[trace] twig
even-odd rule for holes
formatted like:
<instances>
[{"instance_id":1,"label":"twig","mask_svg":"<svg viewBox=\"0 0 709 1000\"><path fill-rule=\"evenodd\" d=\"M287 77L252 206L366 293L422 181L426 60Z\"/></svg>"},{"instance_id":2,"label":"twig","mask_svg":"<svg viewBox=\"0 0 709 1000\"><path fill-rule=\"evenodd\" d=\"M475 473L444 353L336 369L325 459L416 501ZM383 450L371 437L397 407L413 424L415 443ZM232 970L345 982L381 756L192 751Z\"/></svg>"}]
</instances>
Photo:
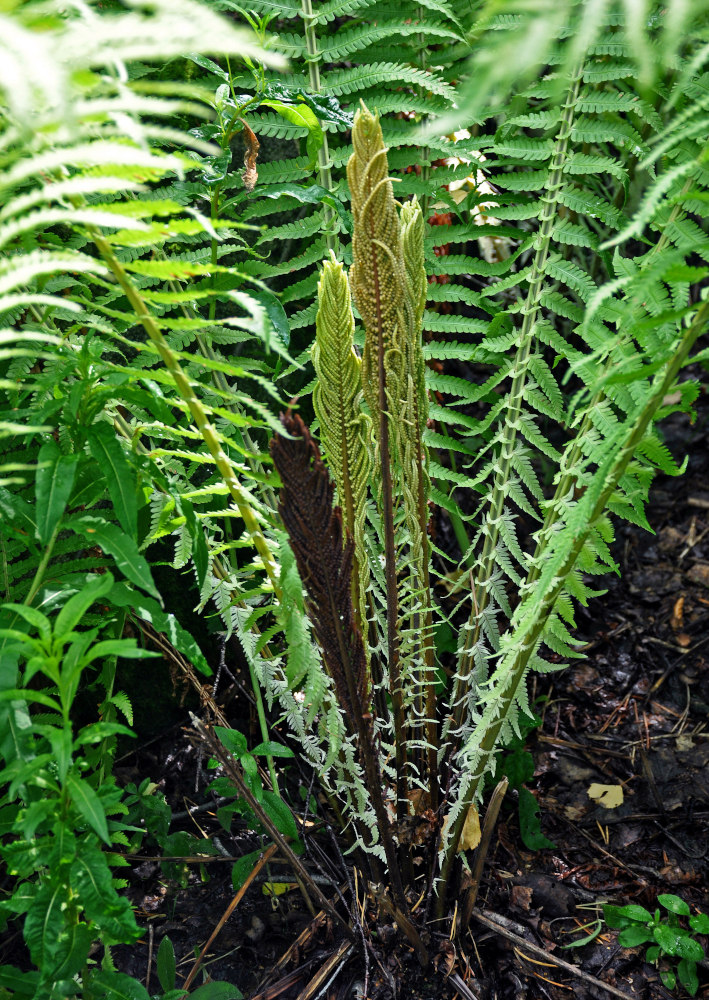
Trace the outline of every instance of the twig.
<instances>
[{"instance_id":1,"label":"twig","mask_svg":"<svg viewBox=\"0 0 709 1000\"><path fill-rule=\"evenodd\" d=\"M630 867L620 859L605 849L589 834L566 817L562 815L561 817L572 829L578 833L593 845L593 847L620 867L637 879L641 878L637 870Z\"/></svg>"},{"instance_id":2,"label":"twig","mask_svg":"<svg viewBox=\"0 0 709 1000\"><path fill-rule=\"evenodd\" d=\"M147 992L149 990L150 984L154 942L154 926L151 921L148 928L148 949L147 966L145 987Z\"/></svg>"},{"instance_id":3,"label":"twig","mask_svg":"<svg viewBox=\"0 0 709 1000\"><path fill-rule=\"evenodd\" d=\"M606 991L623 1000L634 1000L633 996L583 971L577 967L557 957L538 946L528 941L523 937L507 928L512 922L502 915L476 910L472 914L472 918L514 943L517 947L549 962L592 985Z\"/></svg>"},{"instance_id":4,"label":"twig","mask_svg":"<svg viewBox=\"0 0 709 1000\"><path fill-rule=\"evenodd\" d=\"M198 956L184 984L184 990L189 989L210 946L225 924L255 878L278 849L278 845L274 843L263 854L247 877L244 883L229 904Z\"/></svg>"},{"instance_id":5,"label":"twig","mask_svg":"<svg viewBox=\"0 0 709 1000\"><path fill-rule=\"evenodd\" d=\"M340 972L342 967L353 950L353 945L347 941L343 941L339 948L325 963L316 974L298 995L297 1000L315 1000L322 995Z\"/></svg>"},{"instance_id":6,"label":"twig","mask_svg":"<svg viewBox=\"0 0 709 1000\"><path fill-rule=\"evenodd\" d=\"M479 1000L479 997L475 994L461 977L461 976L456 973L452 973L447 977L447 981L451 983L462 997L466 1000Z\"/></svg>"},{"instance_id":7,"label":"twig","mask_svg":"<svg viewBox=\"0 0 709 1000\"><path fill-rule=\"evenodd\" d=\"M322 909L326 910L343 933L351 940L355 937L354 931L341 917L327 899L311 877L309 873L262 806L256 799L246 782L239 766L235 759L223 746L214 735L210 728L204 725L195 715L190 714L195 732L190 734L190 738L201 740L224 768L227 775L240 794L246 801L279 849L283 856L287 858L294 871L310 889L312 894Z\"/></svg>"}]
</instances>

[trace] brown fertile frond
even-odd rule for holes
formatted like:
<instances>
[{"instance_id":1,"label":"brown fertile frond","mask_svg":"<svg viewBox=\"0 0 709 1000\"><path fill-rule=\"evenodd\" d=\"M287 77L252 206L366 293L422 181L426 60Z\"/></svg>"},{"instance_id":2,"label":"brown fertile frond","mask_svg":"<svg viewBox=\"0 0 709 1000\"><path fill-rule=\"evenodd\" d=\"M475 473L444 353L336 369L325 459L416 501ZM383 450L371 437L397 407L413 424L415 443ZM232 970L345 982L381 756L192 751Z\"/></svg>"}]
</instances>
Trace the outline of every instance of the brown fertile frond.
<instances>
[{"instance_id":1,"label":"brown fertile frond","mask_svg":"<svg viewBox=\"0 0 709 1000\"><path fill-rule=\"evenodd\" d=\"M357 750L377 820L377 828L369 832L372 844L380 838L384 848L395 902L406 919L409 911L402 880L391 826L386 809L384 786L377 749L363 638L356 624L351 592L351 572L354 544L349 533L344 542L340 507L333 507L334 487L311 434L299 415L288 412L280 418L289 437L278 435L271 441L270 452L283 484L279 508L308 598L308 612L348 725L357 742Z\"/></svg>"},{"instance_id":2,"label":"brown fertile frond","mask_svg":"<svg viewBox=\"0 0 709 1000\"><path fill-rule=\"evenodd\" d=\"M370 711L370 696L363 639L356 623L351 593L351 578L354 543L349 533L344 541L341 509L333 506L334 485L321 458L318 447L300 416L289 412L280 416L289 437L277 436L271 441L270 452L283 484L279 508L308 598L308 611L328 671L334 682L338 699L352 733L358 733L358 719Z\"/></svg>"}]
</instances>

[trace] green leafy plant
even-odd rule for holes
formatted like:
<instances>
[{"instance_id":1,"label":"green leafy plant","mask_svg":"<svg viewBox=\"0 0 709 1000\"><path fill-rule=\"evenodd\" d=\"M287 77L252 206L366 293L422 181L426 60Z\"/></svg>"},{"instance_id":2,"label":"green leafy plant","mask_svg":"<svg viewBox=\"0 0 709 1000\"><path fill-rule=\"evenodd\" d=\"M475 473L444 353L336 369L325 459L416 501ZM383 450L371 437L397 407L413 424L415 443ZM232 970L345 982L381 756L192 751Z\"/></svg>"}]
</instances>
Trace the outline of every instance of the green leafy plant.
<instances>
[{"instance_id":1,"label":"green leafy plant","mask_svg":"<svg viewBox=\"0 0 709 1000\"><path fill-rule=\"evenodd\" d=\"M52 620L35 606L6 604L5 610L16 613L18 627L0 629L0 635L5 641L0 709L4 720L2 754L6 764L0 773L3 836L0 851L9 873L16 879L14 891L1 904L4 920L22 914L24 937L37 972L18 975L20 981L32 987L35 996L69 995L75 975L90 973L89 951L97 938L105 945L103 973L111 977L110 945L135 941L140 934L128 901L120 895L109 865L120 863L110 848L128 844L122 821L113 817L127 811L113 777L99 778L99 767L90 768L87 750L118 734L132 735L131 731L118 722L96 721L75 731L70 715L84 673L93 663L109 656L146 657L153 655L137 647L135 640L116 638L97 641L98 630L76 630L88 607L105 596L114 582L111 574L92 579L66 602Z\"/></svg>"},{"instance_id":2,"label":"green leafy plant","mask_svg":"<svg viewBox=\"0 0 709 1000\"><path fill-rule=\"evenodd\" d=\"M669 989L675 989L678 982L690 995L695 996L698 990L697 964L705 959L704 949L694 935L709 935L709 916L703 913L692 914L689 905L675 894L662 894L656 899L666 912L664 915L658 907L653 914L640 905L632 904L624 906L604 905L603 910L604 919L608 927L619 930L618 941L622 946L630 948L647 943L646 958L648 962L676 965L676 969L660 967L660 974L663 984Z\"/></svg>"}]
</instances>

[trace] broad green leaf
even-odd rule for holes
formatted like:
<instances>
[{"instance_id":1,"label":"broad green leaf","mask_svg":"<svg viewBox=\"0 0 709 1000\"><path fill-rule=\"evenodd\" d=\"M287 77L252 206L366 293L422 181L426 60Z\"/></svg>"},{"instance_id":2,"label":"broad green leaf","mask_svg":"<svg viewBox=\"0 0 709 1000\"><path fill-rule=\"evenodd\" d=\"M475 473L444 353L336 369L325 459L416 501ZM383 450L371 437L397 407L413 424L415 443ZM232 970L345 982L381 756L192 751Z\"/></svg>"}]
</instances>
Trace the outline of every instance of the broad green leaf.
<instances>
[{"instance_id":1,"label":"broad green leaf","mask_svg":"<svg viewBox=\"0 0 709 1000\"><path fill-rule=\"evenodd\" d=\"M285 311L280 299L275 294L265 287L250 288L248 294L261 303L265 310L274 332L283 346L288 349L290 342L290 325Z\"/></svg>"},{"instance_id":2,"label":"broad green leaf","mask_svg":"<svg viewBox=\"0 0 709 1000\"><path fill-rule=\"evenodd\" d=\"M118 657L134 659L159 657L161 655L154 651L144 649L138 646L135 639L110 639L94 644L83 659L84 666L98 658Z\"/></svg>"},{"instance_id":3,"label":"broad green leaf","mask_svg":"<svg viewBox=\"0 0 709 1000\"><path fill-rule=\"evenodd\" d=\"M688 932L680 928L674 928L661 924L654 929L654 937L656 942L667 954L694 961L701 961L705 958L702 946L690 936Z\"/></svg>"},{"instance_id":4,"label":"broad green leaf","mask_svg":"<svg viewBox=\"0 0 709 1000\"><path fill-rule=\"evenodd\" d=\"M275 757L291 758L295 756L292 750L277 743L270 741L259 743L251 752L253 756L262 755L267 755Z\"/></svg>"},{"instance_id":5,"label":"broad green leaf","mask_svg":"<svg viewBox=\"0 0 709 1000\"><path fill-rule=\"evenodd\" d=\"M12 603L6 603L2 605L4 610L13 612L25 619L28 623L36 628L42 638L45 639L51 634L51 625L49 619L39 611L31 606ZM25 634L15 629L2 629L0 633L3 637L9 638L26 639Z\"/></svg>"},{"instance_id":6,"label":"broad green leaf","mask_svg":"<svg viewBox=\"0 0 709 1000\"><path fill-rule=\"evenodd\" d=\"M296 839L298 834L295 820L291 811L285 803L273 792L269 790L264 790L262 803L265 811L276 827L283 835Z\"/></svg>"},{"instance_id":7,"label":"broad green leaf","mask_svg":"<svg viewBox=\"0 0 709 1000\"><path fill-rule=\"evenodd\" d=\"M677 970L680 982L691 996L695 996L698 990L699 985L697 973L697 967L696 962L684 958L678 963Z\"/></svg>"},{"instance_id":8,"label":"broad green leaf","mask_svg":"<svg viewBox=\"0 0 709 1000\"><path fill-rule=\"evenodd\" d=\"M35 731L42 735L49 741L57 772L57 779L62 785L65 781L72 757L72 734L70 728L35 723L34 727Z\"/></svg>"},{"instance_id":9,"label":"broad green leaf","mask_svg":"<svg viewBox=\"0 0 709 1000\"><path fill-rule=\"evenodd\" d=\"M351 112L343 110L335 97L322 94L314 94L276 82L270 82L266 88L266 97L288 103L304 102L312 110L321 121L327 121L347 129L352 129L354 117Z\"/></svg>"},{"instance_id":10,"label":"broad green leaf","mask_svg":"<svg viewBox=\"0 0 709 1000\"><path fill-rule=\"evenodd\" d=\"M282 101L265 99L261 102L261 106L266 106L270 107L287 120L296 125L307 129L308 133L306 144L307 154L309 158L307 169L312 170L316 164L318 152L324 141L324 135L322 127L314 111L304 103L300 102L296 105L283 103Z\"/></svg>"},{"instance_id":11,"label":"broad green leaf","mask_svg":"<svg viewBox=\"0 0 709 1000\"><path fill-rule=\"evenodd\" d=\"M215 981L203 984L190 994L190 1000L240 1000L244 996L237 987L230 983Z\"/></svg>"},{"instance_id":12,"label":"broad green leaf","mask_svg":"<svg viewBox=\"0 0 709 1000\"><path fill-rule=\"evenodd\" d=\"M132 582L159 600L159 593L153 581L150 566L138 550L136 542L114 525L97 516L84 515L71 518L66 526L85 534L91 544L97 544L103 551L112 556L118 569Z\"/></svg>"},{"instance_id":13,"label":"broad green leaf","mask_svg":"<svg viewBox=\"0 0 709 1000\"><path fill-rule=\"evenodd\" d=\"M239 858L234 864L232 868L232 883L234 891L238 892L244 884L247 878L262 855L262 850L255 850Z\"/></svg>"},{"instance_id":14,"label":"broad green leaf","mask_svg":"<svg viewBox=\"0 0 709 1000\"><path fill-rule=\"evenodd\" d=\"M634 924L623 929L618 936L618 942L624 947L631 948L636 946L653 940L653 933L648 927L638 924Z\"/></svg>"},{"instance_id":15,"label":"broad green leaf","mask_svg":"<svg viewBox=\"0 0 709 1000\"><path fill-rule=\"evenodd\" d=\"M131 538L137 535L137 509L135 476L125 453L112 428L106 422L96 422L87 429L89 447L94 458L99 465L100 474L105 477L114 510L123 529Z\"/></svg>"},{"instance_id":16,"label":"broad green leaf","mask_svg":"<svg viewBox=\"0 0 709 1000\"><path fill-rule=\"evenodd\" d=\"M125 974L110 970L102 970L91 977L91 984L94 994L102 996L107 1000L150 1000L149 994L138 980Z\"/></svg>"},{"instance_id":17,"label":"broad green leaf","mask_svg":"<svg viewBox=\"0 0 709 1000\"><path fill-rule=\"evenodd\" d=\"M214 61L198 53L191 52L186 54L186 58L193 62L197 65L211 73L218 76L228 83L230 75L224 70Z\"/></svg>"},{"instance_id":18,"label":"broad green leaf","mask_svg":"<svg viewBox=\"0 0 709 1000\"><path fill-rule=\"evenodd\" d=\"M104 944L128 943L141 935L128 899L119 895L113 884L113 877L105 853L94 844L83 844L71 866L70 875L71 884L81 902L87 918L99 928Z\"/></svg>"},{"instance_id":19,"label":"broad green leaf","mask_svg":"<svg viewBox=\"0 0 709 1000\"><path fill-rule=\"evenodd\" d=\"M534 851L547 848L555 848L554 844L542 833L539 816L539 805L533 794L523 786L519 791L518 808L519 812L520 832L523 842L527 848Z\"/></svg>"},{"instance_id":20,"label":"broad green leaf","mask_svg":"<svg viewBox=\"0 0 709 1000\"><path fill-rule=\"evenodd\" d=\"M102 804L95 791L87 782L70 772L66 779L66 786L76 807L84 819L104 842L110 846L111 842L108 831L106 816Z\"/></svg>"},{"instance_id":21,"label":"broad green leaf","mask_svg":"<svg viewBox=\"0 0 709 1000\"><path fill-rule=\"evenodd\" d=\"M37 509L37 518L36 535L41 544L47 544L60 522L63 515L73 487L77 464L79 460L79 455L64 455L51 437L39 450L35 487L35 494Z\"/></svg>"},{"instance_id":22,"label":"broad green leaf","mask_svg":"<svg viewBox=\"0 0 709 1000\"><path fill-rule=\"evenodd\" d=\"M167 991L175 988L176 976L176 964L174 948L168 936L164 936L158 949L157 956L157 971L162 990Z\"/></svg>"},{"instance_id":23,"label":"broad green leaf","mask_svg":"<svg viewBox=\"0 0 709 1000\"><path fill-rule=\"evenodd\" d=\"M85 586L68 600L59 613L54 624L55 635L60 636L65 635L73 630L81 621L91 605L107 594L114 582L113 576L108 572L104 574L89 577Z\"/></svg>"},{"instance_id":24,"label":"broad green leaf","mask_svg":"<svg viewBox=\"0 0 709 1000\"><path fill-rule=\"evenodd\" d=\"M343 224L346 231L351 234L353 228L351 215L346 209L338 197L319 185L312 185L304 187L294 183L285 183L267 187L259 192L261 197L270 198L276 198L287 195L304 204L311 204L324 203L333 208Z\"/></svg>"},{"instance_id":25,"label":"broad green leaf","mask_svg":"<svg viewBox=\"0 0 709 1000\"><path fill-rule=\"evenodd\" d=\"M635 921L635 922L650 923L653 919L648 910L641 906L636 904L629 904L622 907L604 906L604 918L610 927L615 927L622 926L622 924L609 922L611 917Z\"/></svg>"},{"instance_id":26,"label":"broad green leaf","mask_svg":"<svg viewBox=\"0 0 709 1000\"><path fill-rule=\"evenodd\" d=\"M223 746L238 759L245 753L247 753L247 742L246 738L240 731L223 727L215 726L214 731Z\"/></svg>"},{"instance_id":27,"label":"broad green leaf","mask_svg":"<svg viewBox=\"0 0 709 1000\"><path fill-rule=\"evenodd\" d=\"M671 912L681 916L689 916L691 911L689 905L679 897L673 894L659 894L656 900L666 909Z\"/></svg>"},{"instance_id":28,"label":"broad green leaf","mask_svg":"<svg viewBox=\"0 0 709 1000\"><path fill-rule=\"evenodd\" d=\"M34 964L45 976L52 973L70 950L66 940L66 919L63 912L67 902L68 889L57 876L53 875L45 879L36 894L27 913L24 926L24 936Z\"/></svg>"},{"instance_id":29,"label":"broad green leaf","mask_svg":"<svg viewBox=\"0 0 709 1000\"><path fill-rule=\"evenodd\" d=\"M36 521L37 513L33 507L19 496L10 492L0 485L0 514L2 515L4 528L12 524L23 532L25 536L33 539L36 535L37 527Z\"/></svg>"},{"instance_id":30,"label":"broad green leaf","mask_svg":"<svg viewBox=\"0 0 709 1000\"><path fill-rule=\"evenodd\" d=\"M129 608L135 616L150 623L156 631L166 636L174 647L181 653L203 674L209 676L212 672L204 655L195 640L180 624L174 615L163 611L156 601L133 590L124 583L117 582L111 590L107 598L117 607Z\"/></svg>"}]
</instances>

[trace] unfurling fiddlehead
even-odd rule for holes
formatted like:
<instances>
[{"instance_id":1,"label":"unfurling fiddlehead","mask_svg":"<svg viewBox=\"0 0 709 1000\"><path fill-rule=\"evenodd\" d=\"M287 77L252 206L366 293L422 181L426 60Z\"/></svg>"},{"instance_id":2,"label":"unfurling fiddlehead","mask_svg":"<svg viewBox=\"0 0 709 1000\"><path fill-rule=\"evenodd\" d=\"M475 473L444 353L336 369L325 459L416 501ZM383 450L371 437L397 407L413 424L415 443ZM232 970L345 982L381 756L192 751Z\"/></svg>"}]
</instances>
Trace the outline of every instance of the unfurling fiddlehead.
<instances>
[{"instance_id":1,"label":"unfurling fiddlehead","mask_svg":"<svg viewBox=\"0 0 709 1000\"><path fill-rule=\"evenodd\" d=\"M313 392L314 409L320 424L320 441L337 488L337 495L346 528L354 539L353 570L353 601L360 628L366 636L366 595L369 583L369 574L364 542L364 529L370 460L368 444L371 434L371 422L360 407L362 393L361 362L354 349L354 319L347 275L332 255L330 261L325 261L318 287L318 309L316 323L316 340L311 353L318 381Z\"/></svg>"}]
</instances>

